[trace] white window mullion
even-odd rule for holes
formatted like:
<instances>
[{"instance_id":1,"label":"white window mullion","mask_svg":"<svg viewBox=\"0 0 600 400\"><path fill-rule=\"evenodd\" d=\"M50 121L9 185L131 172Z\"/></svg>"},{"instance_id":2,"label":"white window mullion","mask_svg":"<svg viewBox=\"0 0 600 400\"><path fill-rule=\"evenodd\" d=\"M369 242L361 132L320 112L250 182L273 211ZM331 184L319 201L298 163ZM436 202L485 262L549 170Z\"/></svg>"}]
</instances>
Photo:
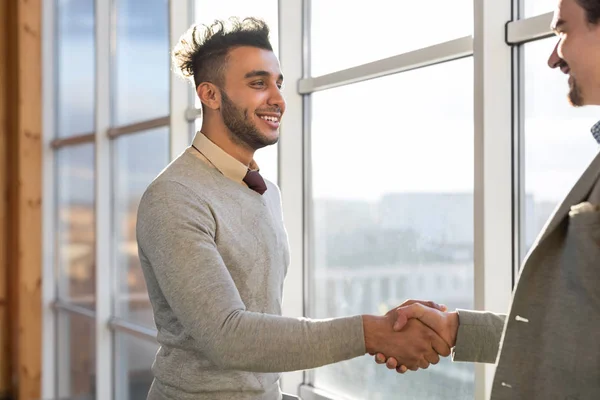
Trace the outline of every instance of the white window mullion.
<instances>
[{"instance_id":1,"label":"white window mullion","mask_svg":"<svg viewBox=\"0 0 600 400\"><path fill-rule=\"evenodd\" d=\"M173 72L170 75L170 159L172 160L184 150L189 144L189 136L190 124L186 116L186 111L190 105L194 105L193 100L191 87L188 82ZM170 51L177 44L181 36L189 27L191 23L190 15L193 15L193 6L190 0L171 0L169 5L170 9L170 18L169 22L170 32Z\"/></svg>"},{"instance_id":2,"label":"white window mullion","mask_svg":"<svg viewBox=\"0 0 600 400\"><path fill-rule=\"evenodd\" d=\"M55 258L56 218L55 199L56 189L55 182L54 151L49 144L55 136L55 72L56 48L55 44L56 28L55 1L44 1L42 5L42 20L43 38L42 45L44 68L42 69L43 99L43 198L42 206L43 226L43 285L42 324L43 328L42 345L42 398L56 398L56 375L57 371L56 336L56 324L57 312L52 308L52 304L57 297L57 278L55 274Z\"/></svg>"},{"instance_id":3,"label":"white window mullion","mask_svg":"<svg viewBox=\"0 0 600 400\"><path fill-rule=\"evenodd\" d=\"M474 0L474 65L475 169L474 229L475 247L474 261L475 309L507 313L512 287L512 220L512 110L511 49L505 42L505 23L511 19L511 1L500 1ZM476 365L475 388L476 399L481 400L489 398L493 381L494 365Z\"/></svg>"},{"instance_id":4,"label":"white window mullion","mask_svg":"<svg viewBox=\"0 0 600 400\"><path fill-rule=\"evenodd\" d=\"M523 82L525 68L524 61L524 50L522 46L513 49L513 80L512 84L513 102L513 192L514 199L513 216L513 285L520 270L520 264L525 254L521 254L527 247L526 201L525 190L525 138L524 134L525 114L525 96Z\"/></svg>"},{"instance_id":5,"label":"white window mullion","mask_svg":"<svg viewBox=\"0 0 600 400\"><path fill-rule=\"evenodd\" d=\"M550 29L553 13L549 12L538 16L519 20L515 20L507 25L506 39L509 44L521 44L554 36L554 34Z\"/></svg>"},{"instance_id":6,"label":"white window mullion","mask_svg":"<svg viewBox=\"0 0 600 400\"><path fill-rule=\"evenodd\" d=\"M291 257L291 262L284 285L282 312L285 317L300 317L304 315L303 309L304 299L303 285L304 275L304 226L303 215L304 211L303 134L304 119L303 108L303 96L297 91L297 84L303 77L303 20L303 0L279 0L279 55L281 67L287 83L284 94L287 102L286 114L282 122L279 145L278 174L282 197L284 219L288 235ZM290 394L298 394L299 387L303 382L303 371L283 373L281 386L283 391Z\"/></svg>"},{"instance_id":7,"label":"white window mullion","mask_svg":"<svg viewBox=\"0 0 600 400\"><path fill-rule=\"evenodd\" d=\"M108 324L111 314L112 285L111 276L111 214L110 153L111 144L107 134L111 121L110 94L111 44L111 1L96 1L96 121L95 160L96 170L95 203L96 229L96 249L95 253L96 279L96 399L113 399L113 335Z\"/></svg>"},{"instance_id":8,"label":"white window mullion","mask_svg":"<svg viewBox=\"0 0 600 400\"><path fill-rule=\"evenodd\" d=\"M311 93L366 81L433 65L466 57L472 55L472 39L470 35L445 42L368 63L317 77L307 77L300 82L299 87L300 93Z\"/></svg>"}]
</instances>

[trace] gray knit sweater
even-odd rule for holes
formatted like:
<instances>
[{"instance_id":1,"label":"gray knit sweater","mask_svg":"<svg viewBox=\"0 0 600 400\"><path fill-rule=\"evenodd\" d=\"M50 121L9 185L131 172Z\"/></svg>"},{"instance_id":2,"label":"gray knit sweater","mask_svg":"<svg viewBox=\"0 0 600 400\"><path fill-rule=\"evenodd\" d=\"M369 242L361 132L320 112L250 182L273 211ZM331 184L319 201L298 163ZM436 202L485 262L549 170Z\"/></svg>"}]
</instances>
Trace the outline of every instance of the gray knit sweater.
<instances>
[{"instance_id":1,"label":"gray knit sweater","mask_svg":"<svg viewBox=\"0 0 600 400\"><path fill-rule=\"evenodd\" d=\"M168 166L146 190L139 205L137 228L139 254L158 331L157 340L161 345L152 368L155 379L149 395L149 399L232 399L273 400L280 399L279 372L309 369L363 355L365 350L361 316L321 320L281 317L282 288L290 258L287 237L283 224L279 189L267 181L268 190L262 196L222 175L219 171L198 159L188 149Z\"/></svg>"}]
</instances>

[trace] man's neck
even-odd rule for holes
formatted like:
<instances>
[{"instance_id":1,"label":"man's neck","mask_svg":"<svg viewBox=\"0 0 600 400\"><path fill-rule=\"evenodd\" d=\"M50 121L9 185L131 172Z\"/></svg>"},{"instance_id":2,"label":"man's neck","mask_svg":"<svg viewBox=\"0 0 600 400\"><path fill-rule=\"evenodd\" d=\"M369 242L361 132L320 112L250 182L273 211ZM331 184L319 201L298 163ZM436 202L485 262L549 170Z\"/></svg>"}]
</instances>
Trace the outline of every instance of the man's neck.
<instances>
[{"instance_id":1,"label":"man's neck","mask_svg":"<svg viewBox=\"0 0 600 400\"><path fill-rule=\"evenodd\" d=\"M226 127L220 127L212 126L203 122L201 129L201 132L211 141L227 153L248 167L254 157L254 152L246 147L241 145L233 140L230 133Z\"/></svg>"}]
</instances>

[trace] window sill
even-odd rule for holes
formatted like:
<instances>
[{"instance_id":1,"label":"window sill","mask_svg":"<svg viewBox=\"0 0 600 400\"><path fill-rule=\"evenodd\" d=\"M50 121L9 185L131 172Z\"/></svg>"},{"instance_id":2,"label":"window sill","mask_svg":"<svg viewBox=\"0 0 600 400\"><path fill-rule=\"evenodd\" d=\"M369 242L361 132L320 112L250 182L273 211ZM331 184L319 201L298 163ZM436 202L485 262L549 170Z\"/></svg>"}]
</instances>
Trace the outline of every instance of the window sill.
<instances>
[{"instance_id":1,"label":"window sill","mask_svg":"<svg viewBox=\"0 0 600 400\"><path fill-rule=\"evenodd\" d=\"M312 386L304 384L300 386L300 399L303 400L350 400L350 399L342 397L339 395L331 393L321 389L316 388Z\"/></svg>"}]
</instances>

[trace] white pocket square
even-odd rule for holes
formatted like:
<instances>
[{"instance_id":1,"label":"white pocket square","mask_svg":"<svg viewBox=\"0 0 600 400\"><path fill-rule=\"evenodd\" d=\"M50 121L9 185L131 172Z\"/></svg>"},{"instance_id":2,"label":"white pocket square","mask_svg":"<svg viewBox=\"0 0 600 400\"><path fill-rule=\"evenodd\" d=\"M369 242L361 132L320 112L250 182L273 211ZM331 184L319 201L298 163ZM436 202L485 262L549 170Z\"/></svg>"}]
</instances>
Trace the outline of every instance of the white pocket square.
<instances>
[{"instance_id":1,"label":"white pocket square","mask_svg":"<svg viewBox=\"0 0 600 400\"><path fill-rule=\"evenodd\" d=\"M583 213L597 212L600 211L600 205L594 204L591 203L586 201L576 205L572 206L571 207L569 214L570 217L574 217L572 216Z\"/></svg>"}]
</instances>

